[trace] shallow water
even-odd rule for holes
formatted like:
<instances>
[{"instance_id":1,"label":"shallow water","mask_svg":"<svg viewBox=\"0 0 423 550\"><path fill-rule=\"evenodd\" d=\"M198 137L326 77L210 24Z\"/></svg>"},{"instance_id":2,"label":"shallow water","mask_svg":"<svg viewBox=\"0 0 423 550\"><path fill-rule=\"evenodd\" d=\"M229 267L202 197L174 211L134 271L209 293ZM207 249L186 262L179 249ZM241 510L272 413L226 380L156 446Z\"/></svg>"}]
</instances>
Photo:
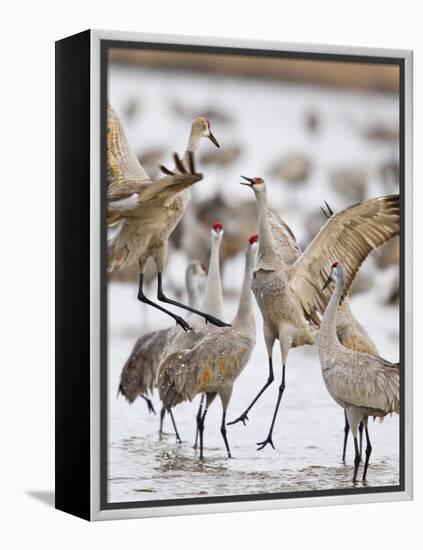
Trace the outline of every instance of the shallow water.
<instances>
[{"instance_id":1,"label":"shallow water","mask_svg":"<svg viewBox=\"0 0 423 550\"><path fill-rule=\"evenodd\" d=\"M128 329L121 332L111 329L109 408L109 500L113 502L282 492L352 487L353 459L353 443L349 440L346 466L341 463L343 435L343 410L333 402L322 382L317 350L314 346L291 350L287 362L286 386L273 437L275 451L269 446L258 452L255 443L266 438L275 404L280 377L280 359L278 347L274 347L275 381L251 411L246 426L239 423L227 428L233 458L228 460L220 432L221 406L218 398L212 403L206 420L204 439L204 461L199 461L198 454L193 448L195 433L195 418L199 397L192 403L184 403L174 409L174 415L183 442L177 445L169 416L165 420L165 436L160 439L158 434L159 420L158 415L149 414L145 402L139 399L131 406L122 397L116 398L116 390L122 365L130 351L134 338L131 334L129 312L136 313L138 308L131 309L135 288L130 285L112 284L109 292L111 308L119 304L121 311L127 311ZM369 422L373 450L368 476L368 486L388 486L399 484L399 423L397 415L383 421ZM233 396L228 411L228 421L238 417L267 378L267 360L260 332L251 360L235 384ZM379 329L379 347L387 351L394 350L394 342L390 335L396 319L396 309L374 304L372 315L368 315L369 332L376 321ZM362 300L359 296L353 303L354 310L358 310ZM161 408L156 395L153 400L157 413Z\"/></svg>"}]
</instances>

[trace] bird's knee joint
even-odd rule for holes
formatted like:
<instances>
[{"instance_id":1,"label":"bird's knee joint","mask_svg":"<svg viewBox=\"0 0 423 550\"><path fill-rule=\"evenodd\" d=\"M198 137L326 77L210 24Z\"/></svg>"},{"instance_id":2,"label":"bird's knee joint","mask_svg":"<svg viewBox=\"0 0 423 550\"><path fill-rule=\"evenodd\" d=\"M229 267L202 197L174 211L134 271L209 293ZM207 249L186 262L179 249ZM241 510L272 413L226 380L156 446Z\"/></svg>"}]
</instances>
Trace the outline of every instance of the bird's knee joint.
<instances>
[{"instance_id":1,"label":"bird's knee joint","mask_svg":"<svg viewBox=\"0 0 423 550\"><path fill-rule=\"evenodd\" d=\"M279 387L279 393L282 393L284 391L285 387L285 383L283 381Z\"/></svg>"},{"instance_id":2,"label":"bird's knee joint","mask_svg":"<svg viewBox=\"0 0 423 550\"><path fill-rule=\"evenodd\" d=\"M274 380L274 375L272 374L273 375L269 375L267 382L269 384L271 384Z\"/></svg>"},{"instance_id":3,"label":"bird's knee joint","mask_svg":"<svg viewBox=\"0 0 423 550\"><path fill-rule=\"evenodd\" d=\"M222 425L220 432L221 430L221 434L224 436L226 435L227 431L225 427L223 426Z\"/></svg>"}]
</instances>

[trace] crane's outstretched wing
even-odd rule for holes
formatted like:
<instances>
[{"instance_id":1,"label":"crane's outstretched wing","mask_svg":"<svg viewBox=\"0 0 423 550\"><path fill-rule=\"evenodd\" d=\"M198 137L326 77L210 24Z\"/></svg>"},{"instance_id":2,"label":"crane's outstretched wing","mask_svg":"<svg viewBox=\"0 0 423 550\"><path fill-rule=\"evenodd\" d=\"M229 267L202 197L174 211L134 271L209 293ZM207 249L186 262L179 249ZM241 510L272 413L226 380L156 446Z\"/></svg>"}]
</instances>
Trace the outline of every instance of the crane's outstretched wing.
<instances>
[{"instance_id":1,"label":"crane's outstretched wing","mask_svg":"<svg viewBox=\"0 0 423 550\"><path fill-rule=\"evenodd\" d=\"M400 412L400 377L399 364L393 364L379 357L361 353L357 360L357 352L351 352L353 356L351 364L355 364L356 368L346 368L341 364L335 364L325 372L325 379L332 392L340 399L353 405L365 407L381 411L385 413Z\"/></svg>"},{"instance_id":2,"label":"crane's outstretched wing","mask_svg":"<svg viewBox=\"0 0 423 550\"><path fill-rule=\"evenodd\" d=\"M290 227L273 212L269 210L268 213L268 217L273 238L275 242L278 255L283 262L289 265L293 264L301 255L301 250L297 244L295 237Z\"/></svg>"},{"instance_id":3,"label":"crane's outstretched wing","mask_svg":"<svg viewBox=\"0 0 423 550\"><path fill-rule=\"evenodd\" d=\"M138 191L126 197L118 197L114 200L108 202L108 225L112 226L126 218L132 218L145 215L145 208L150 204L167 206L167 201L173 199L177 193L199 181L203 178L202 174L195 171L194 161L192 152L188 156L188 170L184 165L176 153L174 153L174 159L177 169L173 171L161 166L161 170L167 175L162 178L154 182L146 183L139 187Z\"/></svg>"},{"instance_id":4,"label":"crane's outstretched wing","mask_svg":"<svg viewBox=\"0 0 423 550\"><path fill-rule=\"evenodd\" d=\"M335 261L341 261L346 271L346 278L344 286L343 297L347 295L356 274L361 264L372 250L380 246L398 234L400 230L400 206L399 195L391 195L368 200L345 209L329 219L292 267L290 286L306 316L319 326L320 322L318 314L323 314L333 290L332 285L328 285L325 290L321 290L331 270L331 264Z\"/></svg>"},{"instance_id":5,"label":"crane's outstretched wing","mask_svg":"<svg viewBox=\"0 0 423 550\"><path fill-rule=\"evenodd\" d=\"M189 152L187 161L188 167L186 168L182 161L175 152L173 156L175 163L175 170L170 170L163 166L159 167L166 176L154 182L148 184L143 187L140 193L140 202L157 201L165 201L167 197L172 196L186 188L203 179L203 174L196 172L193 153Z\"/></svg>"},{"instance_id":6,"label":"crane's outstretched wing","mask_svg":"<svg viewBox=\"0 0 423 550\"><path fill-rule=\"evenodd\" d=\"M151 179L145 171L137 159L127 140L123 127L118 117L112 107L108 104L107 117L107 196L108 200L120 200L131 195L139 190L142 185L151 182Z\"/></svg>"}]
</instances>

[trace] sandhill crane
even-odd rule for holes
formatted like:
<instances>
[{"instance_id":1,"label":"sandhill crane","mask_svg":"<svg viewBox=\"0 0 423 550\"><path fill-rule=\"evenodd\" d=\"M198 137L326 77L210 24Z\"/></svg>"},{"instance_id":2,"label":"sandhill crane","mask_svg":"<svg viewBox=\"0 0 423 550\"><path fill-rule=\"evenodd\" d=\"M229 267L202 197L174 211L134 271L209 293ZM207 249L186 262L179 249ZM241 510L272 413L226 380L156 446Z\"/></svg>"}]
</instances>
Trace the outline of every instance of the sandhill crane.
<instances>
[{"instance_id":1,"label":"sandhill crane","mask_svg":"<svg viewBox=\"0 0 423 550\"><path fill-rule=\"evenodd\" d=\"M195 119L192 126L186 151L182 161L175 155L176 171L171 171L162 167L165 177L153 183L136 158L128 143L121 123L110 105L108 111L108 168L107 172L108 222L110 226L120 223L120 227L108 244L108 271L113 272L138 261L140 273L138 296L139 300L169 315L185 330L190 330L190 325L182 318L147 298L143 290L144 273L150 257L155 263L158 275L158 285L157 296L158 300L187 310L202 316L210 322L219 326L225 326L220 320L169 298L164 294L162 284L162 275L167 254L168 238L181 218L189 199L190 194L189 187L202 179L202 175L195 172L193 160L193 153L203 137L208 137L215 145L219 145L211 131L209 122L202 117Z\"/></svg>"},{"instance_id":2,"label":"sandhill crane","mask_svg":"<svg viewBox=\"0 0 423 550\"><path fill-rule=\"evenodd\" d=\"M211 234L211 250L204 297L201 304L201 309L217 318L222 319L224 315L223 293L220 266L220 250L223 234L223 224L220 222L215 222L212 227ZM201 418L204 400L204 392L201 397L197 415L197 419ZM203 325L200 330L203 334L213 330L212 325ZM199 430L198 431L198 420L194 445L194 449L197 449ZM191 333L186 335L186 333L181 335L185 338L190 337ZM188 348L185 342L182 348Z\"/></svg>"},{"instance_id":3,"label":"sandhill crane","mask_svg":"<svg viewBox=\"0 0 423 550\"><path fill-rule=\"evenodd\" d=\"M222 285L220 269L220 250L224 231L222 222L214 222L210 232L210 255L207 275L204 295L200 305L201 310L222 320L224 314ZM167 355L174 351L182 349L189 349L193 347L197 341L216 328L210 324L205 324L201 319L192 319L192 330L189 332L183 332L179 331L166 347ZM204 400L204 394L202 394L200 401L197 417L201 416ZM198 436L198 427L197 427L194 446L195 450L197 448Z\"/></svg>"},{"instance_id":4,"label":"sandhill crane","mask_svg":"<svg viewBox=\"0 0 423 550\"><path fill-rule=\"evenodd\" d=\"M351 310L349 300L349 296L345 296L344 300L339 304L336 319L336 326L337 336L341 344L348 349L358 351L375 355L379 355L378 351L374 343L365 329L355 318ZM345 463L347 443L349 431L349 426L346 413L344 410L345 425L344 426L344 437L342 457L342 461ZM362 422L359 423L359 445L360 457L362 453L362 442L364 426ZM321 210L328 220L334 213L325 200L326 210L321 206Z\"/></svg>"},{"instance_id":5,"label":"sandhill crane","mask_svg":"<svg viewBox=\"0 0 423 550\"><path fill-rule=\"evenodd\" d=\"M122 370L118 392L122 394L131 405L137 397L143 398L147 403L149 412L155 413L153 405L148 395L153 393L156 386L158 369L160 364L166 353L166 349L175 336L176 327L159 330L141 336L136 342ZM186 268L186 283L188 298L188 304L193 307L198 307L200 299L199 280L205 273L204 266L198 261L192 260ZM165 412L163 407L160 414L160 434L162 434L163 421ZM178 442L180 439L172 413L171 415L172 422Z\"/></svg>"},{"instance_id":6,"label":"sandhill crane","mask_svg":"<svg viewBox=\"0 0 423 550\"><path fill-rule=\"evenodd\" d=\"M391 413L400 413L400 397L399 393L400 379L399 363L393 364L377 356L346 348L339 341L337 334L337 307L345 293L349 276L347 271L341 262L335 261L331 266L330 274L323 288L329 287L333 274L336 274L336 285L323 316L318 339L318 347L323 379L330 395L345 410L349 425L354 438L355 453L353 482L357 482L358 467L361 460L357 438L358 425L363 421L366 437L366 455L363 473L363 482L365 481L372 448L369 436L367 423L369 416L382 418Z\"/></svg>"},{"instance_id":7,"label":"sandhill crane","mask_svg":"<svg viewBox=\"0 0 423 550\"><path fill-rule=\"evenodd\" d=\"M292 248L288 242L284 245L277 243L272 233L267 204L266 186L262 178L248 178L241 176L247 181L241 183L253 189L257 201L259 230L259 251L257 267L254 273L252 287L264 320L264 336L269 362L269 373L267 381L247 409L232 423L248 421L248 412L274 379L272 356L272 351L275 340L279 340L282 359L282 380L278 392L278 396L268 435L262 442L257 443L259 451L269 444L274 448L272 436L277 414L285 387L285 368L290 348L314 343L317 336L320 320L330 296L328 289L321 290L317 282L327 274L327 262L337 257L343 261L347 270L347 278L343 294L348 295L351 284L361 264L371 251L399 233L399 196L395 195L371 199L345 209L329 219L303 253L292 264Z\"/></svg>"},{"instance_id":8,"label":"sandhill crane","mask_svg":"<svg viewBox=\"0 0 423 550\"><path fill-rule=\"evenodd\" d=\"M256 262L257 244L257 235L250 238L246 252L245 271L242 289L237 313L230 327L226 327L209 333L197 343L192 349L178 351L166 358L160 367L158 381L159 393L163 403L168 409L185 400L192 400L198 393L206 393L206 403L203 414L196 416L200 438L200 459L203 459L203 436L205 419L209 406L218 394L221 400L223 412L220 430L224 441L228 457L232 457L226 433L226 412L232 393L233 384L249 360L254 346L256 329L252 307L251 284L251 278Z\"/></svg>"},{"instance_id":9,"label":"sandhill crane","mask_svg":"<svg viewBox=\"0 0 423 550\"><path fill-rule=\"evenodd\" d=\"M365 329L355 318L350 308L349 298L347 295L339 306L337 314L337 336L341 344L348 349L374 355L379 355L377 348ZM342 461L345 463L347 443L349 431L349 425L346 413L345 414L344 439L342 457ZM361 457L363 431L364 427L363 423L359 424L359 448Z\"/></svg>"}]
</instances>

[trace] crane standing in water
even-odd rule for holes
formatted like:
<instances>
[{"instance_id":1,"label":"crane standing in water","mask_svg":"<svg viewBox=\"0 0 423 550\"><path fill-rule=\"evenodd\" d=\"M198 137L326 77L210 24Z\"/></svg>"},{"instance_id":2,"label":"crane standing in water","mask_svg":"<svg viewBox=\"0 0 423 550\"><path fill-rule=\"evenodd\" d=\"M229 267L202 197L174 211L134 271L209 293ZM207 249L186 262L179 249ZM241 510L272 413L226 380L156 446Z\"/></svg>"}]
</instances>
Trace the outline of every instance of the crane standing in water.
<instances>
[{"instance_id":1,"label":"crane standing in water","mask_svg":"<svg viewBox=\"0 0 423 550\"><path fill-rule=\"evenodd\" d=\"M334 273L336 277L336 285L323 316L318 339L319 356L321 365L323 379L329 393L338 404L344 408L350 428L354 438L355 453L353 483L357 481L358 470L361 459L357 436L358 426L362 422L364 426L366 438L366 455L362 478L365 483L372 448L368 431L368 416L384 418L387 414L400 412L400 372L398 363L393 364L377 356L362 352L348 349L341 344L337 336L337 309L344 293L348 275L346 270L341 262L335 261L331 266L330 274L323 288L328 288Z\"/></svg>"},{"instance_id":2,"label":"crane standing in water","mask_svg":"<svg viewBox=\"0 0 423 550\"><path fill-rule=\"evenodd\" d=\"M344 300L339 304L336 318L337 336L341 344L349 349L371 354L376 355L380 355L376 346L363 326L356 320L351 310L349 300L349 296L345 296ZM345 464L349 427L346 412L344 411L344 436L342 460ZM362 422L359 423L359 445L360 457L362 454L362 443L364 426ZM327 212L322 206L321 209L326 218L329 219L334 213L325 200Z\"/></svg>"},{"instance_id":3,"label":"crane standing in water","mask_svg":"<svg viewBox=\"0 0 423 550\"><path fill-rule=\"evenodd\" d=\"M204 296L200 303L201 310L219 319L223 319L224 313L223 293L220 267L220 251L222 240L224 233L224 228L222 222L215 222L212 227L210 233L211 244L209 261ZM193 319L189 318L193 329L189 332L179 332L167 347L168 353L182 349L191 349L198 340L217 328L210 324L206 324L200 319ZM197 420L202 414L205 395L202 393L197 416ZM197 421L197 426L194 445L194 449L197 449L199 432Z\"/></svg>"},{"instance_id":4,"label":"crane standing in water","mask_svg":"<svg viewBox=\"0 0 423 550\"><path fill-rule=\"evenodd\" d=\"M170 328L154 331L141 336L136 342L122 370L119 384L118 393L122 394L131 405L137 397L143 398L147 403L149 412L156 413L149 397L157 386L157 377L159 366L165 355L167 347L176 335L176 326ZM194 308L198 307L200 299L199 281L205 274L205 269L199 261L193 260L188 265L186 269L186 283L188 299L188 304ZM172 412L169 411L178 443L181 441ZM163 422L166 409L162 407L160 415L160 436L163 432Z\"/></svg>"},{"instance_id":5,"label":"crane standing in water","mask_svg":"<svg viewBox=\"0 0 423 550\"><path fill-rule=\"evenodd\" d=\"M197 416L200 444L200 459L203 459L203 436L205 419L209 407L218 394L221 400L223 412L220 430L224 441L228 457L232 457L226 433L226 413L232 394L233 384L249 360L254 346L256 329L252 306L251 285L251 277L255 266L257 250L257 236L250 238L246 253L245 270L243 284L237 313L230 327L226 327L209 333L196 343L192 349L178 351L169 356L160 366L158 384L161 399L166 408L170 409L182 401L191 400L200 393L206 393L206 404L203 413Z\"/></svg>"}]
</instances>

